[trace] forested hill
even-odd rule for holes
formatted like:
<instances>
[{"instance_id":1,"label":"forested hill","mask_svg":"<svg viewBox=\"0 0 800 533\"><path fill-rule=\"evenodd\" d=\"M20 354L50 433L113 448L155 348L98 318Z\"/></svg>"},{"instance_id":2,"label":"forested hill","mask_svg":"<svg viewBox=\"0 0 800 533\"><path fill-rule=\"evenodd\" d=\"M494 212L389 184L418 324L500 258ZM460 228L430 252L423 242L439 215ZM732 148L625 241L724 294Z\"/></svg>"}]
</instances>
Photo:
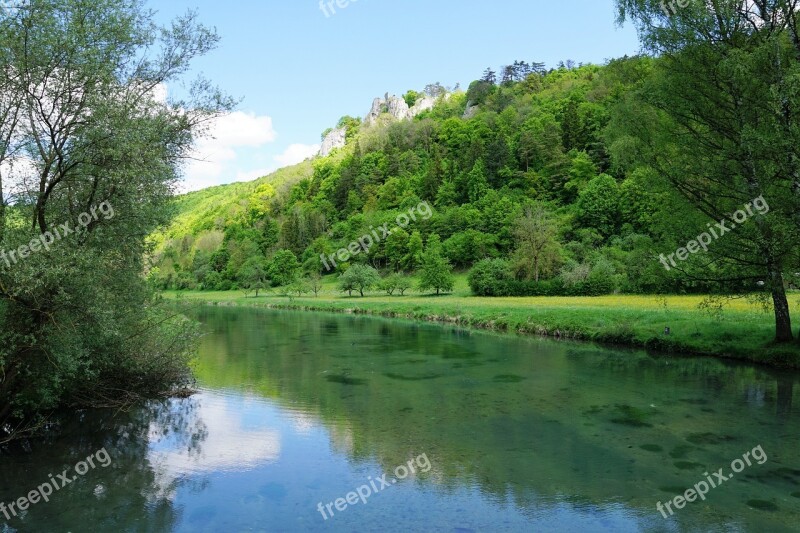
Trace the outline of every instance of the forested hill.
<instances>
[{"instance_id":1,"label":"forested hill","mask_svg":"<svg viewBox=\"0 0 800 533\"><path fill-rule=\"evenodd\" d=\"M691 221L695 216L671 193L659 186L653 171L636 162L637 142L630 136L632 97L653 73L655 60L644 57L617 59L604 66L564 66L546 71L540 65L518 62L501 70L500 80L490 69L466 91L447 91L438 84L404 94L403 101L412 110L421 98L435 99L436 105L409 118L396 119L397 98L377 110L386 114L368 121L344 116L338 126L346 131L346 145L330 154L252 182L212 188L182 196L177 202L178 214L170 228L154 236L156 247L149 279L160 288L220 290L240 288L259 276L272 285L281 285L297 276L329 273L321 256L334 257L338 273L355 263L367 263L379 271L412 273L420 267L426 248L437 248L454 269L466 271L478 263L495 279L508 280L502 291L488 286L482 293L563 293L654 292L679 289L679 281L656 258L680 239L674 220ZM337 260L337 251L386 225L395 231L372 245L368 252ZM425 203L429 204L432 214L395 229L398 216Z\"/></svg>"}]
</instances>

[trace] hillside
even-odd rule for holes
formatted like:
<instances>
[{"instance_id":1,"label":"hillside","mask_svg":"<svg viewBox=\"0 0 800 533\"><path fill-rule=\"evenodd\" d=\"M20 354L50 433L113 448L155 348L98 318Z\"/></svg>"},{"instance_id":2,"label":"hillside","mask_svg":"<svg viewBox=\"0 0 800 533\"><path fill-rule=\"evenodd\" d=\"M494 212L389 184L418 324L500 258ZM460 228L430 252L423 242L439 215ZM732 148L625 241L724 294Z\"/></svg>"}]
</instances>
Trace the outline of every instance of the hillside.
<instances>
[{"instance_id":1,"label":"hillside","mask_svg":"<svg viewBox=\"0 0 800 533\"><path fill-rule=\"evenodd\" d=\"M253 182L209 189L180 197L173 225L156 237L157 249L149 279L161 289L225 290L286 285L299 277L343 273L353 264L366 264L384 273L418 274L428 253L440 258L431 269L468 271L478 265L470 279L474 294L488 296L593 295L616 293L744 293L758 290L762 270L745 271L721 262L710 264L694 255L677 268L665 262L665 256L691 239L709 222L665 181L646 155L657 148L644 145L637 129L643 117L657 120L642 98L657 69L657 59L627 56L603 66L566 64L547 71L541 64L518 61L503 70L502 80L489 69L464 92L431 84L422 91L376 99L364 119L346 116L323 134L323 156ZM448 290L446 272L432 288ZM748 239L750 228L737 230Z\"/></svg>"}]
</instances>

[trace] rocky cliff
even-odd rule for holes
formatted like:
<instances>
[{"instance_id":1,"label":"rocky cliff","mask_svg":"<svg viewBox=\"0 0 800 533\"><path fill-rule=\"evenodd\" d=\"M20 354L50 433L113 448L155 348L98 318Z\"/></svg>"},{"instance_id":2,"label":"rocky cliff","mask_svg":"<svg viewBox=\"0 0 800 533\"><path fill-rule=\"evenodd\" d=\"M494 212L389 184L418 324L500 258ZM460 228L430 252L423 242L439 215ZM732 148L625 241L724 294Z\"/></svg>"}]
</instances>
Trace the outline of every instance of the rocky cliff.
<instances>
[{"instance_id":1,"label":"rocky cliff","mask_svg":"<svg viewBox=\"0 0 800 533\"><path fill-rule=\"evenodd\" d=\"M387 94L382 98L375 98L370 109L363 122L366 127L370 127L376 124L383 115L392 120L408 120L413 118L425 111L432 109L436 103L436 99L426 95L420 97L411 108L402 97ZM335 149L344 147L346 143L346 127L332 129L323 140L319 155L324 157L328 155Z\"/></svg>"},{"instance_id":2,"label":"rocky cliff","mask_svg":"<svg viewBox=\"0 0 800 533\"><path fill-rule=\"evenodd\" d=\"M346 143L346 127L336 128L330 131L325 137L320 150L319 155L323 157L327 156L335 149L344 147Z\"/></svg>"}]
</instances>

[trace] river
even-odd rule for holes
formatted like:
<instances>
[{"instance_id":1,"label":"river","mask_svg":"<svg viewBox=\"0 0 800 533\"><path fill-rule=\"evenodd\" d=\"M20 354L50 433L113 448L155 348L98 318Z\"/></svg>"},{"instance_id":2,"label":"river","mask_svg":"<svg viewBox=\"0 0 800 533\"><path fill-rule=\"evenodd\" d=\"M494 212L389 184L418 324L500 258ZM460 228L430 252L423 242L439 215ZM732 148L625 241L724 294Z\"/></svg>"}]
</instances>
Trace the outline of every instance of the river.
<instances>
[{"instance_id":1,"label":"river","mask_svg":"<svg viewBox=\"0 0 800 533\"><path fill-rule=\"evenodd\" d=\"M0 459L0 498L5 506L52 480L60 485L47 499L0 517L7 531L216 532L261 531L567 531L800 531L800 409L793 397L800 375L708 358L677 358L585 344L466 331L458 328L354 316L206 307L195 310L205 329L196 366L199 393L190 398L148 403L129 412L85 411L66 421L59 437L37 441ZM694 488L695 501L678 506L674 498Z\"/></svg>"}]
</instances>

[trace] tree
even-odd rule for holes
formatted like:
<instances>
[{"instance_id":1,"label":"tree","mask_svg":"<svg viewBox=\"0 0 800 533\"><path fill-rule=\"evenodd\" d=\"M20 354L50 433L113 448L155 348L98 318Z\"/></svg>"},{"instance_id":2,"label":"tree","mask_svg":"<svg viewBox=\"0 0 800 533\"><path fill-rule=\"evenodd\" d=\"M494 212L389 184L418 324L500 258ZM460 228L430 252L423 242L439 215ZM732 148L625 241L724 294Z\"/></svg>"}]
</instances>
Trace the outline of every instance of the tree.
<instances>
[{"instance_id":1,"label":"tree","mask_svg":"<svg viewBox=\"0 0 800 533\"><path fill-rule=\"evenodd\" d=\"M419 283L420 291L435 290L437 295L443 292L450 292L453 290L455 283L451 265L443 255L441 241L438 235L432 234L428 240L426 251L423 257Z\"/></svg>"},{"instance_id":2,"label":"tree","mask_svg":"<svg viewBox=\"0 0 800 533\"><path fill-rule=\"evenodd\" d=\"M403 260L403 266L406 271L411 272L415 271L422 263L424 249L422 235L418 230L414 230L409 238L407 248L407 252Z\"/></svg>"},{"instance_id":3,"label":"tree","mask_svg":"<svg viewBox=\"0 0 800 533\"><path fill-rule=\"evenodd\" d=\"M496 72L489 67L484 72L480 81L488 83L492 85L496 85L497 81Z\"/></svg>"},{"instance_id":4,"label":"tree","mask_svg":"<svg viewBox=\"0 0 800 533\"><path fill-rule=\"evenodd\" d=\"M381 280L378 286L379 289L385 291L389 296L393 296L395 292L399 292L401 296L412 286L411 280L407 276L400 274L391 274Z\"/></svg>"},{"instance_id":5,"label":"tree","mask_svg":"<svg viewBox=\"0 0 800 533\"><path fill-rule=\"evenodd\" d=\"M524 215L515 221L514 230L517 246L515 253L516 270L524 272L527 279L533 279L539 283L541 273L551 271L556 265L560 258L560 246L557 240L558 228L551 215L543 206L538 204L526 209Z\"/></svg>"},{"instance_id":6,"label":"tree","mask_svg":"<svg viewBox=\"0 0 800 533\"><path fill-rule=\"evenodd\" d=\"M470 105L470 106L483 105L489 96L495 92L496 88L494 84L490 82L482 80L477 80L470 84L467 91L467 99Z\"/></svg>"},{"instance_id":7,"label":"tree","mask_svg":"<svg viewBox=\"0 0 800 533\"><path fill-rule=\"evenodd\" d=\"M398 293L402 296L404 296L406 291L412 288L413 284L411 280L408 276L402 275L398 275L395 281L395 286Z\"/></svg>"},{"instance_id":8,"label":"tree","mask_svg":"<svg viewBox=\"0 0 800 533\"><path fill-rule=\"evenodd\" d=\"M489 188L486 176L486 167L483 159L478 159L475 163L472 169L466 176L466 192L469 201L473 203L478 201L485 195Z\"/></svg>"},{"instance_id":9,"label":"tree","mask_svg":"<svg viewBox=\"0 0 800 533\"><path fill-rule=\"evenodd\" d=\"M320 292L322 288L322 276L317 272L315 272L306 278L306 282L312 293L313 292L315 297L318 297Z\"/></svg>"},{"instance_id":10,"label":"tree","mask_svg":"<svg viewBox=\"0 0 800 533\"><path fill-rule=\"evenodd\" d=\"M363 298L364 291L372 288L379 284L381 280L379 273L373 268L367 265L355 264L350 267L347 271L340 275L339 284L341 290L351 296L353 291L357 290Z\"/></svg>"},{"instance_id":11,"label":"tree","mask_svg":"<svg viewBox=\"0 0 800 533\"><path fill-rule=\"evenodd\" d=\"M302 280L296 279L286 287L287 294L291 296L293 295L297 295L297 297L301 297L305 294L312 292L312 288L307 282L306 280Z\"/></svg>"},{"instance_id":12,"label":"tree","mask_svg":"<svg viewBox=\"0 0 800 533\"><path fill-rule=\"evenodd\" d=\"M63 405L80 406L126 404L144 397L161 395L189 377L187 362L194 336L192 328L154 300L143 276L147 235L170 219L169 201L180 177L181 167L208 122L234 105L204 79L193 84L187 100L165 100L157 96L157 88L180 83L194 59L211 51L219 40L215 33L199 25L194 14L185 15L166 28L159 27L141 1L29 0L0 16L0 102L0 140L4 169L13 167L0 186L9 196L0 198L0 249L11 250L30 242L50 243L13 266L0 259L0 428L29 428L38 413ZM62 234L57 244L54 237L67 224L79 231ZM0 439L10 436L4 429Z\"/></svg>"},{"instance_id":13,"label":"tree","mask_svg":"<svg viewBox=\"0 0 800 533\"><path fill-rule=\"evenodd\" d=\"M509 262L502 259L485 259L478 262L470 271L468 275L468 283L474 295L479 296L501 296L504 294L505 286L511 279Z\"/></svg>"},{"instance_id":14,"label":"tree","mask_svg":"<svg viewBox=\"0 0 800 533\"><path fill-rule=\"evenodd\" d=\"M386 292L388 296L392 296L396 290L396 282L395 284L397 274L392 274L382 279L378 284L378 289L382 290Z\"/></svg>"},{"instance_id":15,"label":"tree","mask_svg":"<svg viewBox=\"0 0 800 533\"><path fill-rule=\"evenodd\" d=\"M414 106L419 98L423 96L422 94L414 90L409 90L403 95L403 99L410 108Z\"/></svg>"},{"instance_id":16,"label":"tree","mask_svg":"<svg viewBox=\"0 0 800 533\"><path fill-rule=\"evenodd\" d=\"M268 275L274 286L285 286L290 284L295 281L300 265L298 260L294 253L289 250L279 250L273 257L268 266Z\"/></svg>"},{"instance_id":17,"label":"tree","mask_svg":"<svg viewBox=\"0 0 800 533\"><path fill-rule=\"evenodd\" d=\"M429 84L424 88L423 93L430 97L434 98L438 98L442 96L448 92L447 88L438 82L434 82L436 83Z\"/></svg>"},{"instance_id":18,"label":"tree","mask_svg":"<svg viewBox=\"0 0 800 533\"><path fill-rule=\"evenodd\" d=\"M620 193L618 184L614 178L606 174L601 174L589 182L585 189L580 192L577 203L578 219L584 226L597 230L603 237L607 238L616 232L620 222Z\"/></svg>"},{"instance_id":19,"label":"tree","mask_svg":"<svg viewBox=\"0 0 800 533\"><path fill-rule=\"evenodd\" d=\"M494 235L470 229L462 232L455 233L443 243L443 252L450 262L457 267L466 267L480 260L496 254L496 246L498 238Z\"/></svg>"},{"instance_id":20,"label":"tree","mask_svg":"<svg viewBox=\"0 0 800 533\"><path fill-rule=\"evenodd\" d=\"M386 239L385 244L385 252L388 266L398 272L404 266L404 260L408 253L408 248L410 237L408 233L403 229L399 229L390 234Z\"/></svg>"},{"instance_id":21,"label":"tree","mask_svg":"<svg viewBox=\"0 0 800 533\"><path fill-rule=\"evenodd\" d=\"M797 0L692 2L684 8L663 11L657 2L646 0L617 0L620 23L632 19L646 48L660 56L655 73L643 91L631 118L626 116L628 134L638 141L642 157L655 169L665 184L703 217L737 228L714 242L704 254L709 264L691 277L695 279L719 282L738 292L751 292L761 280L774 308L777 342L793 341L790 310L786 294L786 277L796 270L800 230L800 122L796 118L800 103L800 42ZM756 198L770 208L753 214L749 222L739 222L732 217ZM687 235L696 235L707 227L690 228L681 223Z\"/></svg>"},{"instance_id":22,"label":"tree","mask_svg":"<svg viewBox=\"0 0 800 533\"><path fill-rule=\"evenodd\" d=\"M502 66L501 69L502 76L501 79L501 83L503 86L507 86L511 84L515 81L515 77L516 77L514 68L511 64L506 66Z\"/></svg>"},{"instance_id":23,"label":"tree","mask_svg":"<svg viewBox=\"0 0 800 533\"><path fill-rule=\"evenodd\" d=\"M237 277L246 297L249 293L254 292L257 299L259 292L268 286L267 275L267 265L265 260L261 257L250 257L242 266L239 271Z\"/></svg>"},{"instance_id":24,"label":"tree","mask_svg":"<svg viewBox=\"0 0 800 533\"><path fill-rule=\"evenodd\" d=\"M570 98L565 104L562 113L561 119L562 137L562 141L564 148L568 151L575 149L581 149L582 127L581 120L578 111L579 104L576 98Z\"/></svg>"}]
</instances>

